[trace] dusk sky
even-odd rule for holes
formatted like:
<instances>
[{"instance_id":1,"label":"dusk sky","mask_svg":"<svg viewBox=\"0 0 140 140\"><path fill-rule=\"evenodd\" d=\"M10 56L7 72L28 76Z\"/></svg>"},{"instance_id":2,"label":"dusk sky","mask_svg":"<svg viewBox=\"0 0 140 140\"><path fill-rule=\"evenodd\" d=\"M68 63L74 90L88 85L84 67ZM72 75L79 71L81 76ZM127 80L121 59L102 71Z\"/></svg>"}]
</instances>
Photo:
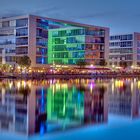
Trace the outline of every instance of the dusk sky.
<instances>
[{"instance_id":1,"label":"dusk sky","mask_svg":"<svg viewBox=\"0 0 140 140\"><path fill-rule=\"evenodd\" d=\"M140 32L140 0L0 0L0 16L22 15L23 14L32 14L49 17L51 18L55 18L73 21L102 26L110 27L111 33L127 33L135 31L136 32Z\"/></svg>"}]
</instances>

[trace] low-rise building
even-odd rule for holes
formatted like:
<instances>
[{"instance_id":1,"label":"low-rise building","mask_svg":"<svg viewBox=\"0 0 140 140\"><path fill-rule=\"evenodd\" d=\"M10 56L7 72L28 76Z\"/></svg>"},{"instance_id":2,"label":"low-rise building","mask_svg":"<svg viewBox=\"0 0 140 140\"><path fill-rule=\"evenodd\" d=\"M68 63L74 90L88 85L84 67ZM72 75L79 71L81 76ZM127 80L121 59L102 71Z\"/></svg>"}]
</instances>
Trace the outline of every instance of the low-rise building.
<instances>
[{"instance_id":1,"label":"low-rise building","mask_svg":"<svg viewBox=\"0 0 140 140\"><path fill-rule=\"evenodd\" d=\"M133 32L135 33L120 35L114 35L110 36L110 40L109 57L109 63L110 65L119 66L121 62L125 62L127 66L139 66L140 64L140 33L137 33Z\"/></svg>"}]
</instances>

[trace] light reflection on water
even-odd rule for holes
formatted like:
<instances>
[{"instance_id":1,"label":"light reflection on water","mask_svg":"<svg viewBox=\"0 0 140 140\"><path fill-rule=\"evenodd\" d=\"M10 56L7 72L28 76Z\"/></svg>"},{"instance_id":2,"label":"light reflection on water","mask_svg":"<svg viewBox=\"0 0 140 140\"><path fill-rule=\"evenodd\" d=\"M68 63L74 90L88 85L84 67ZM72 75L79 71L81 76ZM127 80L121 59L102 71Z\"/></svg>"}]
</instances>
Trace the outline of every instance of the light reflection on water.
<instances>
[{"instance_id":1,"label":"light reflection on water","mask_svg":"<svg viewBox=\"0 0 140 140\"><path fill-rule=\"evenodd\" d=\"M51 80L43 80L39 81L35 80L31 81L17 80L4 80L0 81L0 131L6 131L22 133L28 135L36 133L42 134L59 130L64 130L68 128L78 127L90 124L92 125L103 124L108 122L109 114L110 114L128 117L131 119L135 118L139 118L140 114L140 103L139 105L140 98L139 94L140 84L140 80L136 79L76 79L64 80L55 79Z\"/></svg>"}]
</instances>

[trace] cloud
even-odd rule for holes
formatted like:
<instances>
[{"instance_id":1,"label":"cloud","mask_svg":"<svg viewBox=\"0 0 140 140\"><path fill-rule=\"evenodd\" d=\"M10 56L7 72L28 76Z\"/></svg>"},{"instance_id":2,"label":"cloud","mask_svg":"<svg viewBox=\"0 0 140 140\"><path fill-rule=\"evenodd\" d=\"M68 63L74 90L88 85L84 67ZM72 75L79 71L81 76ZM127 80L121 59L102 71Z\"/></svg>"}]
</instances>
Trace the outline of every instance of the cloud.
<instances>
[{"instance_id":1,"label":"cloud","mask_svg":"<svg viewBox=\"0 0 140 140\"><path fill-rule=\"evenodd\" d=\"M41 9L43 8L41 8L34 11L32 12L35 14L41 14L42 15L43 14L52 13L56 12L60 10L60 7L53 6L51 7Z\"/></svg>"},{"instance_id":2,"label":"cloud","mask_svg":"<svg viewBox=\"0 0 140 140\"><path fill-rule=\"evenodd\" d=\"M26 13L24 10L12 9L10 10L3 11L0 13L0 17L6 17L17 16L22 15Z\"/></svg>"}]
</instances>

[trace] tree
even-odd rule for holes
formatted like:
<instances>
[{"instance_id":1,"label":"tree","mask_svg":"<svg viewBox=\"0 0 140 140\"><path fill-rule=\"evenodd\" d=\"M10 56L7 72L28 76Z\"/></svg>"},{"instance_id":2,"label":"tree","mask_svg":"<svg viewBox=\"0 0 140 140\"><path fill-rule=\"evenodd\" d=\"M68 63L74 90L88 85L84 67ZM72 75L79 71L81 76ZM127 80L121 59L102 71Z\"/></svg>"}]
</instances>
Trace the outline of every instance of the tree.
<instances>
[{"instance_id":1,"label":"tree","mask_svg":"<svg viewBox=\"0 0 140 140\"><path fill-rule=\"evenodd\" d=\"M85 67L87 64L85 60L78 60L76 64L81 68Z\"/></svg>"},{"instance_id":2,"label":"tree","mask_svg":"<svg viewBox=\"0 0 140 140\"><path fill-rule=\"evenodd\" d=\"M22 69L27 68L28 69L30 67L31 63L31 61L29 57L27 56L22 56L24 57L20 57L17 62L18 64L21 68Z\"/></svg>"},{"instance_id":3,"label":"tree","mask_svg":"<svg viewBox=\"0 0 140 140\"><path fill-rule=\"evenodd\" d=\"M124 68L126 68L128 66L127 63L128 62L122 61L121 60L119 65Z\"/></svg>"},{"instance_id":4,"label":"tree","mask_svg":"<svg viewBox=\"0 0 140 140\"><path fill-rule=\"evenodd\" d=\"M106 66L107 65L107 61L106 63L105 59L101 59L99 62L99 65L102 66Z\"/></svg>"},{"instance_id":5,"label":"tree","mask_svg":"<svg viewBox=\"0 0 140 140\"><path fill-rule=\"evenodd\" d=\"M10 72L10 70L11 66L8 64L1 64L0 67L1 71L4 72Z\"/></svg>"}]
</instances>

